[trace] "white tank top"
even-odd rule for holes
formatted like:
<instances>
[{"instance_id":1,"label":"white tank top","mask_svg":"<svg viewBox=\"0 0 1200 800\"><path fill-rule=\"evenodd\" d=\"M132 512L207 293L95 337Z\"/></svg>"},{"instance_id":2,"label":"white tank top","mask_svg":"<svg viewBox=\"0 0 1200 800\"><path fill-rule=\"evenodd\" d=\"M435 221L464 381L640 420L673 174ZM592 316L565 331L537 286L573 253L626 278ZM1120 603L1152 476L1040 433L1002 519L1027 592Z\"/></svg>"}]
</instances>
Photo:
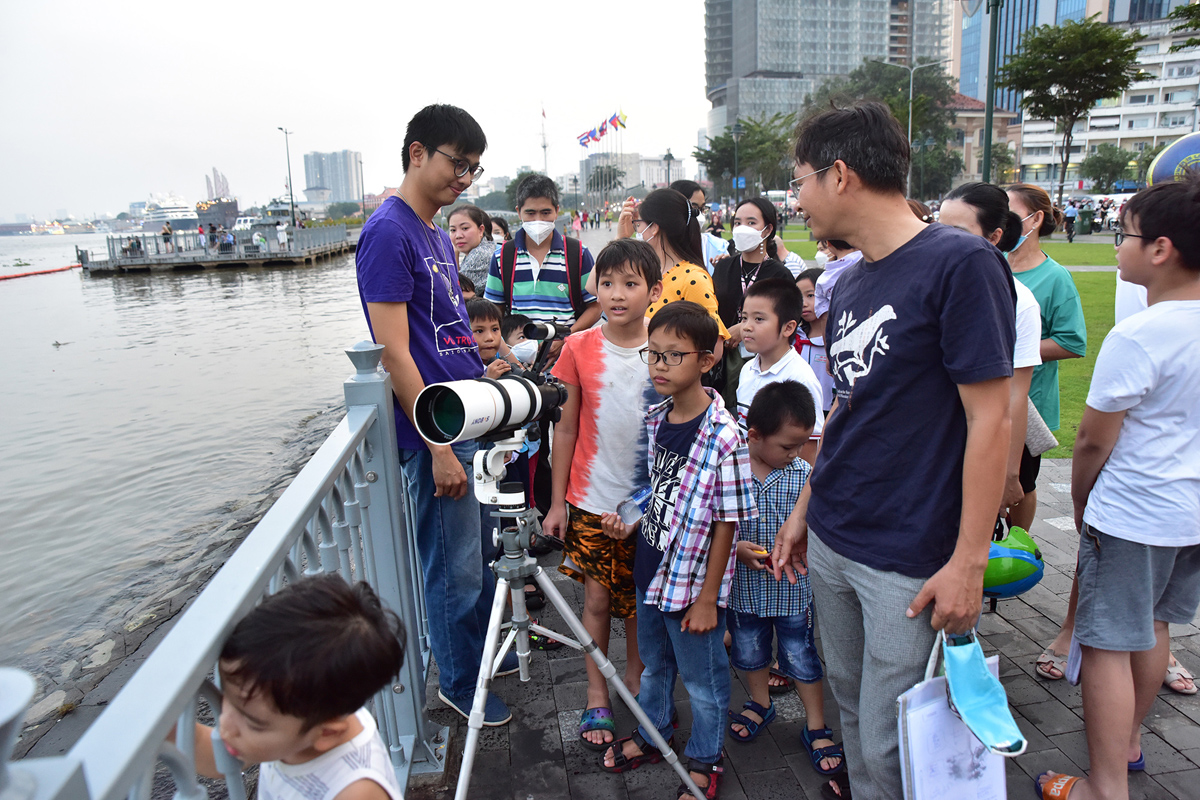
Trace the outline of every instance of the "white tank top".
<instances>
[{"instance_id":1,"label":"white tank top","mask_svg":"<svg viewBox=\"0 0 1200 800\"><path fill-rule=\"evenodd\" d=\"M258 800L332 800L344 789L354 782L364 779L372 780L383 788L393 800L403 800L403 792L397 781L387 749L378 733L374 719L366 709L361 709L355 714L364 729L354 738L303 764L291 765L275 762L262 763L259 771Z\"/></svg>"}]
</instances>

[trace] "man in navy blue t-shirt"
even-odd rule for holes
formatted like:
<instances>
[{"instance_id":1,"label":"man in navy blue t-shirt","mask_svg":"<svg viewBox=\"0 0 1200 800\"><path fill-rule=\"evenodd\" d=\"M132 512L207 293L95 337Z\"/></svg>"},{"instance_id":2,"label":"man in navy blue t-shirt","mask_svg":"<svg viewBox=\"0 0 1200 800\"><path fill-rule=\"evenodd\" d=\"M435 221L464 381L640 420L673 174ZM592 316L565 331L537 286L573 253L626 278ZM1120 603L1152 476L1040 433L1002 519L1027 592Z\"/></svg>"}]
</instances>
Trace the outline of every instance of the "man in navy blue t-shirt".
<instances>
[{"instance_id":1,"label":"man in navy blue t-shirt","mask_svg":"<svg viewBox=\"0 0 1200 800\"><path fill-rule=\"evenodd\" d=\"M979 615L990 540L1002 493L1010 427L1008 405L1015 332L1015 292L1010 271L997 250L984 240L945 226L924 224L911 213L904 197L910 147L899 124L881 103L862 103L820 113L802 125L795 149L796 202L817 239L843 239L862 251L863 259L843 272L832 295L825 340L836 393L813 473L776 544L775 569L809 569L832 691L840 707L850 787L857 798L900 798L902 792L896 721L896 698L921 679L938 630L959 634L971 628Z\"/></svg>"},{"instance_id":2,"label":"man in navy blue t-shirt","mask_svg":"<svg viewBox=\"0 0 1200 800\"><path fill-rule=\"evenodd\" d=\"M404 176L397 197L388 198L365 222L356 253L358 287L366 318L376 342L385 346L382 359L393 380L397 437L401 464L415 516L413 523L424 579L431 648L439 668L440 698L466 717L471 709L494 588L494 577L484 556L479 508L470 479L476 443L472 441L451 445L426 445L415 429L411 417L417 395L428 384L481 377L484 370L472 333L458 279L455 252L448 235L431 221L441 207L452 204L483 171L478 162L487 142L481 127L467 112L450 105L431 105L418 112L408 124L402 157ZM512 717L500 698L488 694L484 725L502 725Z\"/></svg>"}]
</instances>

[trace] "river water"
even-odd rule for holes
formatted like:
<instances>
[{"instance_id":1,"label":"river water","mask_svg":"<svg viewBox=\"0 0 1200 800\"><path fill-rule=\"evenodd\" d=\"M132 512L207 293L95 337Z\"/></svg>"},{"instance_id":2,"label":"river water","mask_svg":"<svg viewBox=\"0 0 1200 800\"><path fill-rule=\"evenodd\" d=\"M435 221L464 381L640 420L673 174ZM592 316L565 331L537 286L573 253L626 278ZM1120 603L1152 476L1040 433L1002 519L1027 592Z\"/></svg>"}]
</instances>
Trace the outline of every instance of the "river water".
<instances>
[{"instance_id":1,"label":"river water","mask_svg":"<svg viewBox=\"0 0 1200 800\"><path fill-rule=\"evenodd\" d=\"M154 596L178 567L243 498L270 485L283 468L289 447L315 413L335 411L342 401L342 380L354 371L343 350L368 336L356 291L352 254L309 266L91 278L80 270L0 281L0 554L0 665L60 652L63 642L85 629L105 626L132 599ZM74 262L74 245L103 253L102 235L0 237L0 274L62 266Z\"/></svg>"}]
</instances>

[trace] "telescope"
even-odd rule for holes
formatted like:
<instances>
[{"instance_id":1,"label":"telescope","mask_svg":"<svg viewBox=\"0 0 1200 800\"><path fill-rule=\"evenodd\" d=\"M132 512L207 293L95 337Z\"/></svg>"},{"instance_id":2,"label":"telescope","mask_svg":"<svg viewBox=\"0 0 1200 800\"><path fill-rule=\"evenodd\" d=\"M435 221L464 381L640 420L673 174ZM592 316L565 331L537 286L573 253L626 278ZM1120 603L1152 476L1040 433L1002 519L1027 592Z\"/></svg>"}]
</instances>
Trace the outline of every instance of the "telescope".
<instances>
[{"instance_id":1,"label":"telescope","mask_svg":"<svg viewBox=\"0 0 1200 800\"><path fill-rule=\"evenodd\" d=\"M482 378L431 384L420 392L414 406L414 421L418 432L428 443L440 445L481 438L502 438L506 435L544 417L557 421L559 409L566 400L566 389L552 380L528 377L528 373L516 374L515 370L496 379Z\"/></svg>"}]
</instances>

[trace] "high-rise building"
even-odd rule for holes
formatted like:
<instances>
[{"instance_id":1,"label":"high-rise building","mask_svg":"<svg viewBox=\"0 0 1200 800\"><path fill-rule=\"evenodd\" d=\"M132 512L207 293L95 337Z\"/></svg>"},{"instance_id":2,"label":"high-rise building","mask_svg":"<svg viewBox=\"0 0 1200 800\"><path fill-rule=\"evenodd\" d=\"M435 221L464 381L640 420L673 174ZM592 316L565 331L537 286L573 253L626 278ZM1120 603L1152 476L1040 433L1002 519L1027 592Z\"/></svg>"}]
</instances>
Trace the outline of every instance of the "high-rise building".
<instances>
[{"instance_id":1,"label":"high-rise building","mask_svg":"<svg viewBox=\"0 0 1200 800\"><path fill-rule=\"evenodd\" d=\"M736 0L706 0L706 93L712 105L707 122L707 136L717 136L736 120L799 111L808 95L827 80L845 76L870 58L906 65L914 58L947 59L951 44L952 0Z\"/></svg>"},{"instance_id":2,"label":"high-rise building","mask_svg":"<svg viewBox=\"0 0 1200 800\"><path fill-rule=\"evenodd\" d=\"M309 190L330 189L329 201L334 202L359 202L362 195L359 166L361 159L361 153L357 151L342 150L338 152L328 153L311 152L304 156L306 195Z\"/></svg>"}]
</instances>

